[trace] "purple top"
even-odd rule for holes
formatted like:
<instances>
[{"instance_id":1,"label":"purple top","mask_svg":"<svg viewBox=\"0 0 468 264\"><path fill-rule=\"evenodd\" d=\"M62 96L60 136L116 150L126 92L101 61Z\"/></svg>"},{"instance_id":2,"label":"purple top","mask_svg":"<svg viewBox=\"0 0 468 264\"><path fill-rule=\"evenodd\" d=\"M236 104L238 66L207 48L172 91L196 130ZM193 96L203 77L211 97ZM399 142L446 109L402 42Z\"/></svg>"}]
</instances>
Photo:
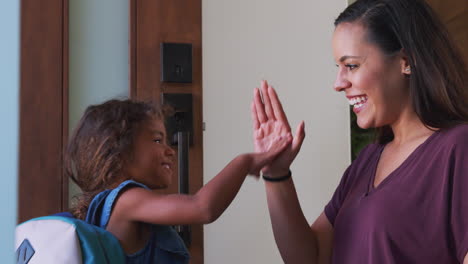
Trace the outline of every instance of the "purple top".
<instances>
[{"instance_id":1,"label":"purple top","mask_svg":"<svg viewBox=\"0 0 468 264\"><path fill-rule=\"evenodd\" d=\"M325 208L325 214L334 228L333 263L345 264L391 264L462 263L468 249L468 125L460 125L453 128L436 132L414 150L406 160L374 189L373 185L376 168L384 145L372 144L363 149L357 159L349 166L331 200Z\"/></svg>"}]
</instances>

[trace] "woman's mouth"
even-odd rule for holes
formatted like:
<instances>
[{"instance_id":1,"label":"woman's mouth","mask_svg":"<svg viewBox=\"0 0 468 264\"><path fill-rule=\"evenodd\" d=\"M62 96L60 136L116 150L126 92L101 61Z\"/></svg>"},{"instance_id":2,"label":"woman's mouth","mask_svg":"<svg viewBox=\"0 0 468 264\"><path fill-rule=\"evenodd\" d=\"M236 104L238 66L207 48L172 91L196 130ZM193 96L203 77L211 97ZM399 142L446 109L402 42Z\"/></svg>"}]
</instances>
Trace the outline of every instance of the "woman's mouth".
<instances>
[{"instance_id":1,"label":"woman's mouth","mask_svg":"<svg viewBox=\"0 0 468 264\"><path fill-rule=\"evenodd\" d=\"M349 100L350 105L353 105L353 110L356 114L360 112L365 105L368 99L369 98L365 95L362 95L358 96L348 97L348 102Z\"/></svg>"}]
</instances>

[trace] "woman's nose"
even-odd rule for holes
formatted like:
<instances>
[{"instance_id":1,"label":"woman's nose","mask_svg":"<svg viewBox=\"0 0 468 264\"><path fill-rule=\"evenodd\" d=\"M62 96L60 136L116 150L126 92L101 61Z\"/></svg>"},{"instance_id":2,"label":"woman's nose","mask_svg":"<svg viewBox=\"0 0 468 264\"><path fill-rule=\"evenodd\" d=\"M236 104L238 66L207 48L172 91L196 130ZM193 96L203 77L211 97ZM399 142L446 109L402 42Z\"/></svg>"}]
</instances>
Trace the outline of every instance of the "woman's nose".
<instances>
[{"instance_id":1,"label":"woman's nose","mask_svg":"<svg viewBox=\"0 0 468 264\"><path fill-rule=\"evenodd\" d=\"M334 90L338 92L340 92L347 88L351 87L351 82L346 78L345 77L341 71L340 70L337 74L337 76L334 85Z\"/></svg>"}]
</instances>

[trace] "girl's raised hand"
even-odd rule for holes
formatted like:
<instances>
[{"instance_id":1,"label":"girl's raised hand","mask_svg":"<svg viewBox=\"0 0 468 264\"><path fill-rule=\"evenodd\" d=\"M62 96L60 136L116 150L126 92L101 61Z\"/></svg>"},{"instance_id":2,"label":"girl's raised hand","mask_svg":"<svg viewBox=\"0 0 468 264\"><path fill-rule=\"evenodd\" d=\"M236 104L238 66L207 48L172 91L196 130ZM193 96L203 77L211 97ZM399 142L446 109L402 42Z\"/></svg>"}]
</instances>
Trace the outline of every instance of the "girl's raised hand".
<instances>
[{"instance_id":1,"label":"girl's raised hand","mask_svg":"<svg viewBox=\"0 0 468 264\"><path fill-rule=\"evenodd\" d=\"M260 170L266 165L270 163L278 157L278 155L284 151L291 146L291 142L292 138L290 133L275 137L272 135L269 141L265 143L264 147L264 151L256 151L256 153L250 153L251 162L249 174L257 176L260 174Z\"/></svg>"},{"instance_id":2,"label":"girl's raised hand","mask_svg":"<svg viewBox=\"0 0 468 264\"><path fill-rule=\"evenodd\" d=\"M251 108L253 124L253 135L255 152L266 152L278 137L283 137L291 134L291 129L288 121L281 104L275 91L266 81L262 81L261 86L261 91L256 87L254 91L254 97ZM270 163L263 167L262 172L272 177L279 177L287 174L291 164L297 155L302 145L305 136L304 127L304 122L301 122L298 126L294 137L291 144Z\"/></svg>"}]
</instances>

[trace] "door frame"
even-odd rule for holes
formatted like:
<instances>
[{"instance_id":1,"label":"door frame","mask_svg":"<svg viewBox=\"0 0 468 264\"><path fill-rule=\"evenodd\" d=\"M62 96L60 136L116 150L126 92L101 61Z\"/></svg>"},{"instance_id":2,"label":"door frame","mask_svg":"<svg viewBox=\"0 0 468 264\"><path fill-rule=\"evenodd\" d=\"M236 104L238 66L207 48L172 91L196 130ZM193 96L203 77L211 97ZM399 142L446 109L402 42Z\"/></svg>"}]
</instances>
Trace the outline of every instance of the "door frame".
<instances>
[{"instance_id":1,"label":"door frame","mask_svg":"<svg viewBox=\"0 0 468 264\"><path fill-rule=\"evenodd\" d=\"M21 0L20 21L21 25L20 42L20 124L19 157L18 202L18 221L22 222L31 218L55 213L68 210L68 179L64 176L62 166L62 153L68 137L68 21L68 0Z\"/></svg>"}]
</instances>

